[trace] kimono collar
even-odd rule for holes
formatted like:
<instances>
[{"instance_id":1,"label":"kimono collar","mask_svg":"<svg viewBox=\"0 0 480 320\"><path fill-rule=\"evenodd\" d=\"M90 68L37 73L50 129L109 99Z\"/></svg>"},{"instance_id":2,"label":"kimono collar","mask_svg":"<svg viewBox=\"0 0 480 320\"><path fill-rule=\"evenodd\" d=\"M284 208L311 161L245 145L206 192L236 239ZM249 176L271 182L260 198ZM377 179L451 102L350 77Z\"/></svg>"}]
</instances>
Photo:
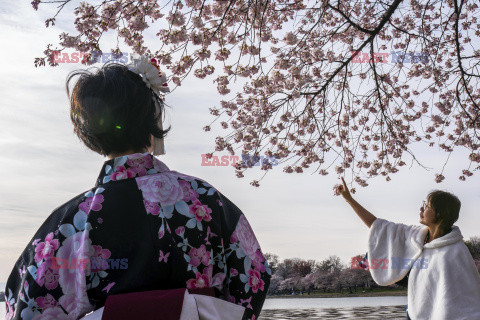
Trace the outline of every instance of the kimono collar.
<instances>
[{"instance_id":1,"label":"kimono collar","mask_svg":"<svg viewBox=\"0 0 480 320\"><path fill-rule=\"evenodd\" d=\"M111 181L118 181L163 172L170 171L168 167L161 161L148 152L144 153L136 153L118 157L105 161L98 178L96 184L97 185L105 184Z\"/></svg>"},{"instance_id":2,"label":"kimono collar","mask_svg":"<svg viewBox=\"0 0 480 320\"><path fill-rule=\"evenodd\" d=\"M463 237L458 226L454 225L449 233L446 234L441 237L435 239L428 243L424 245L424 248L437 248L449 245L457 242L462 241Z\"/></svg>"}]
</instances>

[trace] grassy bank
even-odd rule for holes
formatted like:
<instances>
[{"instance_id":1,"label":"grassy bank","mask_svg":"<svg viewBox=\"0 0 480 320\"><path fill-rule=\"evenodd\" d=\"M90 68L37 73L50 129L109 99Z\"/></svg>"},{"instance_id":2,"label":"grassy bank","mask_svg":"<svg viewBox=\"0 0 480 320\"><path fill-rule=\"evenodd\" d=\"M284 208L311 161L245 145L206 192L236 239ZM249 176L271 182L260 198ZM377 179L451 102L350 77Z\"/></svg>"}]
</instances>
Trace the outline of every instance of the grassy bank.
<instances>
[{"instance_id":1,"label":"grassy bank","mask_svg":"<svg viewBox=\"0 0 480 320\"><path fill-rule=\"evenodd\" d=\"M371 291L367 290L363 292L357 289L357 292L353 291L353 293L345 292L342 293L338 292L326 292L326 293L318 291L311 292L310 295L305 293L302 295L297 294L295 295L270 295L266 298L331 298L354 297L366 297L389 296L407 296L407 289L399 288L376 288Z\"/></svg>"}]
</instances>

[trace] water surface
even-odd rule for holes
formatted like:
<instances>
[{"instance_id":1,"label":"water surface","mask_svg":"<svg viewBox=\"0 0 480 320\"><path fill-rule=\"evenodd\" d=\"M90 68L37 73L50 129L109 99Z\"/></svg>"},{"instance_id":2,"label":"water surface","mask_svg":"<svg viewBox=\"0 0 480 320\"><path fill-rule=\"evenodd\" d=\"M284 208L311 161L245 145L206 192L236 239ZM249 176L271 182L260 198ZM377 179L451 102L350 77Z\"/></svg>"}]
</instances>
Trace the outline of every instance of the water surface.
<instances>
[{"instance_id":1,"label":"water surface","mask_svg":"<svg viewBox=\"0 0 480 320\"><path fill-rule=\"evenodd\" d=\"M258 320L302 320L307 319L311 320L324 319L382 319L406 319L404 308L407 303L407 296L386 296L382 297L360 297L338 298L270 298L265 301L263 310ZM6 312L4 302L0 302L0 319L4 320Z\"/></svg>"},{"instance_id":2,"label":"water surface","mask_svg":"<svg viewBox=\"0 0 480 320\"><path fill-rule=\"evenodd\" d=\"M324 308L334 308L357 307L370 307L407 305L407 296L381 296L379 297L356 297L334 298L270 298L266 299L263 308L264 310L269 309L301 309Z\"/></svg>"}]
</instances>

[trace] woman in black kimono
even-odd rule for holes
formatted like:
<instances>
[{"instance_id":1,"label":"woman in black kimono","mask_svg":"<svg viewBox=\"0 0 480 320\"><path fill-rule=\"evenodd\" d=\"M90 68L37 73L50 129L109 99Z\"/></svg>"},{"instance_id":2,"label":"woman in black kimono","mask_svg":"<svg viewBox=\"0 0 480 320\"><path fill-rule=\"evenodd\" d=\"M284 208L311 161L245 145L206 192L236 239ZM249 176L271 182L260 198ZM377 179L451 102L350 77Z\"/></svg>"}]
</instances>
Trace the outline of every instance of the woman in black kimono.
<instances>
[{"instance_id":1,"label":"woman in black kimono","mask_svg":"<svg viewBox=\"0 0 480 320\"><path fill-rule=\"evenodd\" d=\"M163 102L159 92L165 91L165 78L158 69L158 65L142 57L129 66L112 63L104 65L96 74L83 70L71 74L67 80L67 90L71 104L71 116L76 134L90 149L109 158L104 164L93 188L81 193L53 211L36 233L16 263L6 285L7 319L24 319L47 320L78 319L104 305L108 295L153 290L180 288L214 288L217 297L245 307L244 319L258 319L268 289L271 272L249 223L240 210L225 196L204 180L171 170L151 153L161 154L163 138L168 131L161 128ZM80 74L70 97L68 85L72 78Z\"/></svg>"}]
</instances>

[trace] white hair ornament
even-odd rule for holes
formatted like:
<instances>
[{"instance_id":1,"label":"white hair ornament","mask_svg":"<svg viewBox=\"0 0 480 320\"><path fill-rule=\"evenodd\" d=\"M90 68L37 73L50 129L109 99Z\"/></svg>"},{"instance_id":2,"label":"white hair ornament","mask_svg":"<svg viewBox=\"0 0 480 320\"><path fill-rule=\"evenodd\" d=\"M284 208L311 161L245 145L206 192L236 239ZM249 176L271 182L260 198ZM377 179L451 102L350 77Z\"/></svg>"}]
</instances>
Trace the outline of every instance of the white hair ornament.
<instances>
[{"instance_id":1,"label":"white hair ornament","mask_svg":"<svg viewBox=\"0 0 480 320\"><path fill-rule=\"evenodd\" d=\"M131 56L133 57L133 62L127 66L129 70L141 76L142 80L144 81L148 88L152 89L155 94L159 97L163 97L164 94L170 92L167 82L166 75L160 69L158 63L154 58L150 59L146 56L140 56L136 54ZM165 154L165 148L163 138L159 138L153 137L153 155L160 155ZM159 116L161 111L161 107L158 101L154 94L153 98L155 105L155 117ZM158 120L158 126L160 130L163 130L161 115Z\"/></svg>"}]
</instances>

